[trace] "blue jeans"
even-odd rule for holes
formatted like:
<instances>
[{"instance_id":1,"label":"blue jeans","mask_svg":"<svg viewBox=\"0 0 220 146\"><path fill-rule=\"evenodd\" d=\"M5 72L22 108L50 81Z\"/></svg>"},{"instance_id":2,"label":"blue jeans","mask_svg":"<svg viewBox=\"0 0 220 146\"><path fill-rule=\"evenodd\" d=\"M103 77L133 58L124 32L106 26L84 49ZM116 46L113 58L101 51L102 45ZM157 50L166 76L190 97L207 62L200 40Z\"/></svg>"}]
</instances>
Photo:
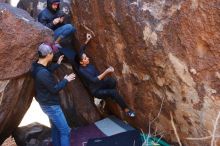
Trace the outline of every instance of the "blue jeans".
<instances>
[{"instance_id":1,"label":"blue jeans","mask_svg":"<svg viewBox=\"0 0 220 146\"><path fill-rule=\"evenodd\" d=\"M59 105L47 106L41 105L41 107L43 111L49 118L51 123L52 133L52 140L53 146L70 146L70 132L71 130L68 125L65 117L60 106Z\"/></svg>"},{"instance_id":2,"label":"blue jeans","mask_svg":"<svg viewBox=\"0 0 220 146\"><path fill-rule=\"evenodd\" d=\"M62 39L67 37L74 33L76 30L76 28L71 24L66 24L58 28L54 31L54 40L55 40L59 37Z\"/></svg>"}]
</instances>

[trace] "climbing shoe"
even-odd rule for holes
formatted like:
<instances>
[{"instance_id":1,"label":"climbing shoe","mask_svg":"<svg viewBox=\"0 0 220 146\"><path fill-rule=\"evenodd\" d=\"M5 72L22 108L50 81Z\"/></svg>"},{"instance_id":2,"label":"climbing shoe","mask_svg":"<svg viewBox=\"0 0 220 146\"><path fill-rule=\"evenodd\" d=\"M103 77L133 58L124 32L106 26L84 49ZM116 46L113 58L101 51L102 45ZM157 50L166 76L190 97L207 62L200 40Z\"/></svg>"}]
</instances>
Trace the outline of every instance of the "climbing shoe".
<instances>
[{"instance_id":1,"label":"climbing shoe","mask_svg":"<svg viewBox=\"0 0 220 146\"><path fill-rule=\"evenodd\" d=\"M136 116L136 113L130 109L128 110L130 111L126 112L127 116L128 116L132 118Z\"/></svg>"}]
</instances>

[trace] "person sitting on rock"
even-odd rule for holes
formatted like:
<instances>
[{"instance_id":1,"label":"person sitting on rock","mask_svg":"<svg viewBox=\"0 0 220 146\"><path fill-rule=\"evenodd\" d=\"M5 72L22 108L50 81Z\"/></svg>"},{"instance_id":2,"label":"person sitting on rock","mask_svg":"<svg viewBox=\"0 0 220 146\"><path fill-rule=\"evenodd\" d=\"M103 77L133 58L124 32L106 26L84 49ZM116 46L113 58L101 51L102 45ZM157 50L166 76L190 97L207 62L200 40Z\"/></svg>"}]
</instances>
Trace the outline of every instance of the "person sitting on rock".
<instances>
[{"instance_id":1,"label":"person sitting on rock","mask_svg":"<svg viewBox=\"0 0 220 146\"><path fill-rule=\"evenodd\" d=\"M56 44L60 44L61 41L66 38L70 36L76 31L75 27L71 24L65 24L64 21L65 16L63 12L60 9L60 0L47 0L47 6L43 11L42 10L38 16L38 21L41 23L54 31L54 41Z\"/></svg>"},{"instance_id":2,"label":"person sitting on rock","mask_svg":"<svg viewBox=\"0 0 220 146\"><path fill-rule=\"evenodd\" d=\"M113 72L114 72L114 68L112 67L107 68L104 72L100 74L96 68L95 69L94 65L90 64L90 61L85 52L86 45L92 37L90 34L87 34L87 39L85 43L80 49L80 51L78 55L79 65L79 74L83 79L83 80L93 96L97 98L104 99L110 98L118 103L122 110L130 117L135 117L135 112L130 109L125 102L123 98L118 92L116 89L116 80L106 76L109 74Z\"/></svg>"},{"instance_id":3,"label":"person sitting on rock","mask_svg":"<svg viewBox=\"0 0 220 146\"><path fill-rule=\"evenodd\" d=\"M44 113L49 117L51 123L52 133L52 140L53 146L70 146L70 132L71 130L67 123L66 119L62 110L60 106L59 99L59 91L63 89L67 84L69 82L70 82L75 79L75 74L66 75L63 80L57 82L54 77L52 73L54 70L58 68L61 63L63 59L63 56L60 56L56 64L50 64L53 58L53 53L52 48L48 45L44 43L38 47L38 51L39 59L38 61L33 63L32 66L31 72L34 79L35 85L35 91L36 95L35 97Z\"/></svg>"}]
</instances>

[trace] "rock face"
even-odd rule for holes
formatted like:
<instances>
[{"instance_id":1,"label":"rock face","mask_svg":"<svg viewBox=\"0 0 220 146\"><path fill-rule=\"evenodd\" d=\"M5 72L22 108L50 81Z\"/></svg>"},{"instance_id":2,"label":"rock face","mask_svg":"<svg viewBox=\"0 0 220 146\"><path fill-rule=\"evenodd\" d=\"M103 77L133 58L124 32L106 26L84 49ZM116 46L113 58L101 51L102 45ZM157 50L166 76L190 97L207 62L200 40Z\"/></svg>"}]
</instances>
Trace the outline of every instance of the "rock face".
<instances>
[{"instance_id":1,"label":"rock face","mask_svg":"<svg viewBox=\"0 0 220 146\"><path fill-rule=\"evenodd\" d=\"M211 1L207 0L200 1L196 0L136 0L109 0L103 1L93 0L89 1L85 0L73 0L73 18L81 39L87 31L96 36L89 46L88 53L101 72L110 64L115 68L114 76L118 79L119 90L131 107L135 109L138 117L134 120L126 119L135 126L146 130L151 122L151 128L156 129L160 132L166 132L165 138L172 142L176 142L173 128L170 121L170 112L174 117L174 122L182 143L186 145L210 145L211 138L195 141L185 139L188 137L201 137L210 136L213 131L213 123L216 119L220 109L219 98L220 93L218 89L220 84L219 62L220 58L219 48L220 42L220 33L219 29L220 23L220 3L216 0ZM116 114L124 118L112 105L112 111ZM218 122L217 125L216 135L220 134ZM159 111L162 103L162 111ZM153 120L159 114L159 117Z\"/></svg>"},{"instance_id":2,"label":"rock face","mask_svg":"<svg viewBox=\"0 0 220 146\"><path fill-rule=\"evenodd\" d=\"M34 19L29 16L29 14L20 9L16 9L6 4L0 4L0 17L1 21L0 30L0 36L1 40L0 49L1 58L0 65L0 78L1 80L5 79L14 78L22 75L28 72L31 64L33 60L36 55L36 49L40 42L45 40L46 36L52 36L52 32L44 27L40 24L35 22Z\"/></svg>"},{"instance_id":3,"label":"rock face","mask_svg":"<svg viewBox=\"0 0 220 146\"><path fill-rule=\"evenodd\" d=\"M0 96L0 124L0 143L2 143L14 130L17 127L28 108L32 100L33 94L33 82L30 76L24 75L14 79L4 80L0 80Z\"/></svg>"},{"instance_id":4,"label":"rock face","mask_svg":"<svg viewBox=\"0 0 220 146\"><path fill-rule=\"evenodd\" d=\"M1 20L0 29L0 71L1 69L0 76L0 144L15 130L28 108L31 102L34 95L33 88L33 81L29 72L32 63L36 56L36 50L40 43L52 38L52 31L39 23L35 22L33 18L26 12L20 9L14 8L7 4L2 3L0 6L0 22ZM93 103L90 100L90 96L82 85L79 79L69 84L65 91L62 91L61 98L62 105L70 126L89 123L97 120L101 117L96 110ZM64 66L57 71L57 78L60 79L68 72L72 71L71 67Z\"/></svg>"}]
</instances>

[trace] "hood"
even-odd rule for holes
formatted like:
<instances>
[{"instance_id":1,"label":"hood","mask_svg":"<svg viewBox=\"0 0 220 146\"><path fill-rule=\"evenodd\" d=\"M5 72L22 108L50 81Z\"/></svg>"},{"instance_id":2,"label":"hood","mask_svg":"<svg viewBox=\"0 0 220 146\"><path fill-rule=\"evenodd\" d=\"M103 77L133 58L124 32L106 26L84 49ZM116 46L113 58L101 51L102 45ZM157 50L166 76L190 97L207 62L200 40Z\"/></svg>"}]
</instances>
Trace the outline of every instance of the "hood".
<instances>
[{"instance_id":1,"label":"hood","mask_svg":"<svg viewBox=\"0 0 220 146\"><path fill-rule=\"evenodd\" d=\"M60 8L58 7L59 8L55 11L52 9L52 3L56 2L60 2L60 0L47 0L47 8L51 11L56 12L59 11Z\"/></svg>"}]
</instances>

